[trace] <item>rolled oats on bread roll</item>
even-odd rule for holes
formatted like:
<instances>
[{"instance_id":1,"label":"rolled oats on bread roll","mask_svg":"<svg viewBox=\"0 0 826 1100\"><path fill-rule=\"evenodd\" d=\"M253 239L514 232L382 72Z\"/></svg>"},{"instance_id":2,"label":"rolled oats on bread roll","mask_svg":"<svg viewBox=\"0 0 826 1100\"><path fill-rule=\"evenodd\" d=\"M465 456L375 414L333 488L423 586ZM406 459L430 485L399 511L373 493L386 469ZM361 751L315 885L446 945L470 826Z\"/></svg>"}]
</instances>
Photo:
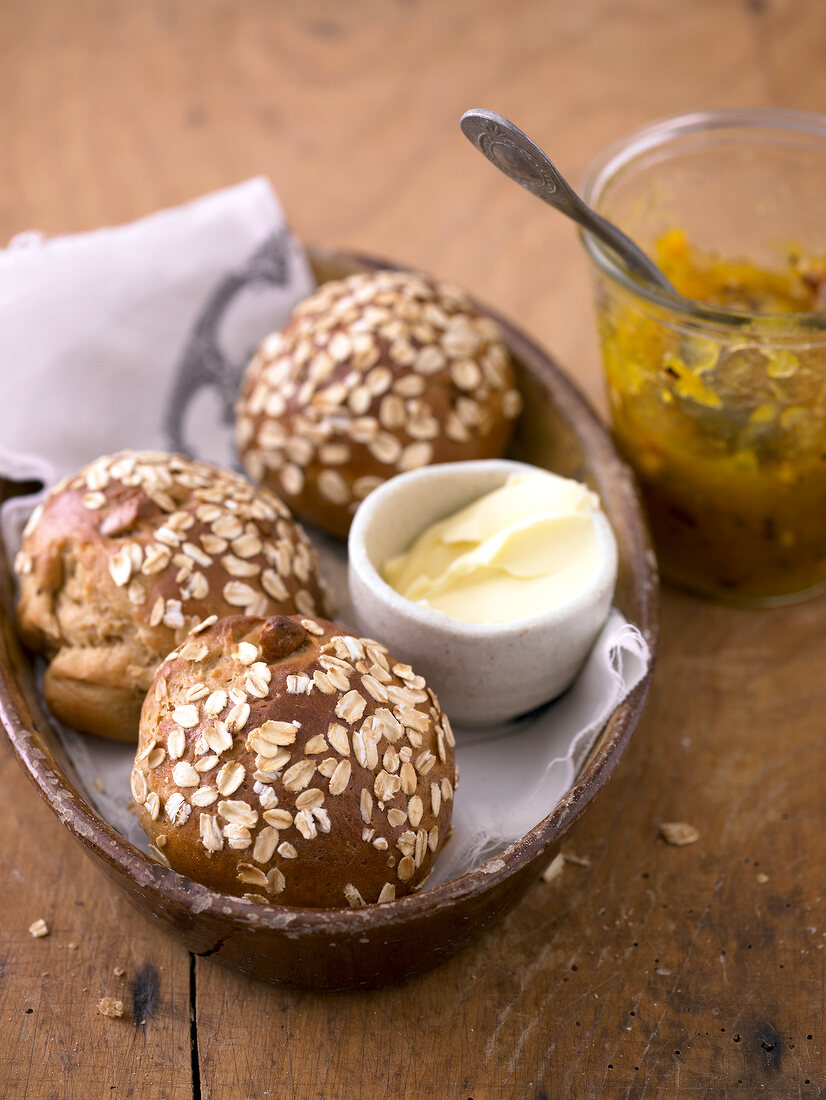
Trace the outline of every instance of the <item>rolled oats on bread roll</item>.
<instances>
[{"instance_id":1,"label":"rolled oats on bread roll","mask_svg":"<svg viewBox=\"0 0 826 1100\"><path fill-rule=\"evenodd\" d=\"M503 453L521 406L510 358L494 323L479 313L466 294L456 287L419 274L382 270L327 283L297 307L285 328L264 341L246 371L236 409L236 441L245 469L253 481L273 487L301 517L338 536L345 537L357 505L374 488L397 473L433 463L496 457Z\"/></svg>"},{"instance_id":2,"label":"rolled oats on bread roll","mask_svg":"<svg viewBox=\"0 0 826 1100\"><path fill-rule=\"evenodd\" d=\"M306 907L358 907L408 894L423 882L448 834L455 778L453 734L434 694L409 666L395 662L384 647L323 619L297 616L261 618L236 615L196 630L160 667L144 704L131 787L140 820L158 858L192 879L229 895L252 895L278 904Z\"/></svg>"},{"instance_id":3,"label":"rolled oats on bread roll","mask_svg":"<svg viewBox=\"0 0 826 1100\"><path fill-rule=\"evenodd\" d=\"M314 613L325 609L324 594L313 547L284 504L267 490L254 489L241 477L175 454L126 451L100 458L54 488L29 520L15 565L20 585L18 624L25 643L50 659L44 682L45 698L56 717L77 729L120 740L136 741L143 697L161 660L195 624L212 614Z\"/></svg>"}]
</instances>

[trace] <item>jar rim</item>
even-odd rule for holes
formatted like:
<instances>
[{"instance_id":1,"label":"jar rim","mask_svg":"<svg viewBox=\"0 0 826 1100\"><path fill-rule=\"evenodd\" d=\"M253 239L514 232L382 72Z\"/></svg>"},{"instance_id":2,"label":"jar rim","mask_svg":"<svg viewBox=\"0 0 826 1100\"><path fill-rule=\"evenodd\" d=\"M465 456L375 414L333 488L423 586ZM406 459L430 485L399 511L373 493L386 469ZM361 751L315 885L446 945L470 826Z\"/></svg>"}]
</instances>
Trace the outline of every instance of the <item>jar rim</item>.
<instances>
[{"instance_id":1,"label":"jar rim","mask_svg":"<svg viewBox=\"0 0 826 1100\"><path fill-rule=\"evenodd\" d=\"M826 155L826 114L783 108L750 108L746 107L698 111L662 118L635 130L604 147L586 168L581 189L584 200L595 209L606 186L620 171L643 154L688 134L730 129L798 132L823 138ZM579 234L587 253L601 272L635 295L692 321L698 321L740 331L757 320L777 327L826 329L826 310L792 312L788 311L759 313L710 304L643 283L630 273L604 244L586 230L580 229Z\"/></svg>"}]
</instances>

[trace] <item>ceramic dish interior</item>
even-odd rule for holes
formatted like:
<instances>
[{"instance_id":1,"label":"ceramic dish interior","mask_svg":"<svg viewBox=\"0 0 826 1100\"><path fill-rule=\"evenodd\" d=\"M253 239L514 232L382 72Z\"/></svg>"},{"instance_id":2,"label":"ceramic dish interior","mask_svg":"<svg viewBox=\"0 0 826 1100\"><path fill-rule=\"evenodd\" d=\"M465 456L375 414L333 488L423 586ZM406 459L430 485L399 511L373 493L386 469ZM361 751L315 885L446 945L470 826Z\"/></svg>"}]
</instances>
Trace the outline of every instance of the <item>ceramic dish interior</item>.
<instances>
[{"instance_id":1,"label":"ceramic dish interior","mask_svg":"<svg viewBox=\"0 0 826 1100\"><path fill-rule=\"evenodd\" d=\"M31 661L21 649L15 630L13 581L9 562L0 556L0 718L19 761L59 819L141 911L176 936L195 954L213 956L256 977L304 988L329 989L369 988L397 981L445 961L512 908L553 857L614 770L639 719L652 671L613 713L572 790L551 814L498 856L455 880L396 901L358 910L297 910L218 894L158 864L128 842L95 812L39 700ZM509 456L587 481L599 494L616 534L619 551L619 571L615 602L628 619L640 627L654 655L656 649L657 573L633 480L592 411L547 355L501 318L485 309L498 322L515 361L525 404ZM319 282L384 264L358 256L313 249L310 254ZM0 499L34 488L0 482Z\"/></svg>"},{"instance_id":2,"label":"ceramic dish interior","mask_svg":"<svg viewBox=\"0 0 826 1100\"><path fill-rule=\"evenodd\" d=\"M528 474L536 468L507 459L489 459L424 466L397 476L374 490L359 508L351 528L348 543L349 588L356 623L361 633L379 639L420 673L437 694L461 742L461 726L497 726L546 703L567 689L587 656L610 611L616 574L616 541L609 523L600 511L593 519L591 529L599 549L597 567L589 566L587 577L581 584L568 584L564 599L507 622L462 622L403 597L382 577L381 568L389 559L406 550L425 529L504 485L510 477Z\"/></svg>"}]
</instances>

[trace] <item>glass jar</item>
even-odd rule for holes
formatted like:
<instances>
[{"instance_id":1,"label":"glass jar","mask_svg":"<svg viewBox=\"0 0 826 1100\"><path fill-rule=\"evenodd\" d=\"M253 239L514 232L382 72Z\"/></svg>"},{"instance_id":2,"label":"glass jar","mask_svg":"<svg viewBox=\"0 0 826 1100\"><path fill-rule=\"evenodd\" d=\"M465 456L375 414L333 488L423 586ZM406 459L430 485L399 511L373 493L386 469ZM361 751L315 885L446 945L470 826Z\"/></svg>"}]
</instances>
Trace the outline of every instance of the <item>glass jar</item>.
<instances>
[{"instance_id":1,"label":"glass jar","mask_svg":"<svg viewBox=\"0 0 826 1100\"><path fill-rule=\"evenodd\" d=\"M687 280L689 298L640 285L590 234L582 237L593 264L597 317L616 443L638 475L663 575L676 584L718 599L745 604L768 604L802 598L826 585L826 301L814 296L815 308L795 309L794 296L774 310L771 290L793 258L826 258L826 116L781 110L729 110L691 114L654 124L606 150L590 168L583 190L586 200L623 229L668 270L669 249L731 261L717 266L716 289L729 292L736 306L704 303L702 280Z\"/></svg>"}]
</instances>

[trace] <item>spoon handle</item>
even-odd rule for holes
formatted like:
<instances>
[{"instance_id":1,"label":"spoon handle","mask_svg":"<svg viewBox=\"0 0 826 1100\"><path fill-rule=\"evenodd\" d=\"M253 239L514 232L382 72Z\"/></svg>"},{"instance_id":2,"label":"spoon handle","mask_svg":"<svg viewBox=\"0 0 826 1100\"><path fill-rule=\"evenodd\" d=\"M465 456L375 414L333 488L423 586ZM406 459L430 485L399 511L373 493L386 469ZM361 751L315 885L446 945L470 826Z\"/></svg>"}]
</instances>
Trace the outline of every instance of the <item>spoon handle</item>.
<instances>
[{"instance_id":1,"label":"spoon handle","mask_svg":"<svg viewBox=\"0 0 826 1100\"><path fill-rule=\"evenodd\" d=\"M640 248L618 228L598 214L577 195L547 156L529 137L509 120L494 111L476 108L465 112L460 123L463 132L482 154L505 174L527 190L558 209L608 245L619 257L631 273L672 293L674 289L656 266Z\"/></svg>"},{"instance_id":2,"label":"spoon handle","mask_svg":"<svg viewBox=\"0 0 826 1100\"><path fill-rule=\"evenodd\" d=\"M678 296L674 287L661 271L638 245L613 223L607 220L576 197L582 204L580 225L610 247L633 275L660 288L673 296Z\"/></svg>"}]
</instances>

